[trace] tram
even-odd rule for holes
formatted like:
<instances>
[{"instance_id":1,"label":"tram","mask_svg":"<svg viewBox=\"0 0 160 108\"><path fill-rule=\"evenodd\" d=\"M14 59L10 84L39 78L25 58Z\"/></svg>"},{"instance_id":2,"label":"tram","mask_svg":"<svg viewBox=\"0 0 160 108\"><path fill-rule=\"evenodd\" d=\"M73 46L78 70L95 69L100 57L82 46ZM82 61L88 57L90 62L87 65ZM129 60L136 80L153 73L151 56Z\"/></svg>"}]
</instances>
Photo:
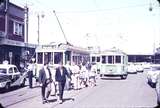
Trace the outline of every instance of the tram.
<instances>
[{"instance_id":1,"label":"tram","mask_svg":"<svg viewBox=\"0 0 160 108\"><path fill-rule=\"evenodd\" d=\"M100 71L100 62L101 64L100 59L100 53L90 53L90 63L96 65L97 71L98 74Z\"/></svg>"},{"instance_id":2,"label":"tram","mask_svg":"<svg viewBox=\"0 0 160 108\"><path fill-rule=\"evenodd\" d=\"M114 49L106 50L100 53L100 63L101 61L100 66L101 64L100 69L100 76L101 78L105 76L120 76L122 80L123 79L126 79L127 77L127 69L128 59L127 54L126 54L120 50L118 49L112 48Z\"/></svg>"},{"instance_id":3,"label":"tram","mask_svg":"<svg viewBox=\"0 0 160 108\"><path fill-rule=\"evenodd\" d=\"M39 45L36 49L36 57L37 71L42 67L45 62L49 62L49 65L53 67L54 68L55 68L61 60L64 66L67 62L68 60L69 62L70 60L71 66L73 62L78 65L79 64L83 61L84 62L85 62L89 61L90 57L89 59L89 53L86 49L78 47L68 44L61 43L57 44L57 43L55 44L43 45Z\"/></svg>"}]
</instances>

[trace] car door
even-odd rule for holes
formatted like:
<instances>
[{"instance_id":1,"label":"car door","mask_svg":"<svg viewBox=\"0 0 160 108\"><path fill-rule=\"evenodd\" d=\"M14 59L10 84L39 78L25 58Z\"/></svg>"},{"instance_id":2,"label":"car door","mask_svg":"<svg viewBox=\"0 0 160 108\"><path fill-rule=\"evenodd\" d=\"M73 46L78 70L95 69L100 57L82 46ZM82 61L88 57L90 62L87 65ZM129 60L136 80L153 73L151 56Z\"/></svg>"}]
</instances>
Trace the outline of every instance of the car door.
<instances>
[{"instance_id":1,"label":"car door","mask_svg":"<svg viewBox=\"0 0 160 108\"><path fill-rule=\"evenodd\" d=\"M13 69L14 68L10 67L8 69L8 75L11 81L14 82L14 80Z\"/></svg>"},{"instance_id":2,"label":"car door","mask_svg":"<svg viewBox=\"0 0 160 108\"><path fill-rule=\"evenodd\" d=\"M18 80L20 77L20 73L17 68L18 67L13 67L13 71L14 81Z\"/></svg>"}]
</instances>

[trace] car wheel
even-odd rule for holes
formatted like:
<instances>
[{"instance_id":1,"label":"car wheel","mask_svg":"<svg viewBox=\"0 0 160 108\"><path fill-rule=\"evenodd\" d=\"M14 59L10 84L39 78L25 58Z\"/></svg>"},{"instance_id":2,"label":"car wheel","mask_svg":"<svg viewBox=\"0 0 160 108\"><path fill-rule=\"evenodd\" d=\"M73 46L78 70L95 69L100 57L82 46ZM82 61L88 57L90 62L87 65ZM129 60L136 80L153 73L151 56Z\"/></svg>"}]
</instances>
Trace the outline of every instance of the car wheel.
<instances>
[{"instance_id":1,"label":"car wheel","mask_svg":"<svg viewBox=\"0 0 160 108\"><path fill-rule=\"evenodd\" d=\"M122 74L121 79L126 79L127 77L127 75L123 75Z\"/></svg>"},{"instance_id":2,"label":"car wheel","mask_svg":"<svg viewBox=\"0 0 160 108\"><path fill-rule=\"evenodd\" d=\"M7 83L5 86L5 90L8 91L10 88L10 83Z\"/></svg>"},{"instance_id":3,"label":"car wheel","mask_svg":"<svg viewBox=\"0 0 160 108\"><path fill-rule=\"evenodd\" d=\"M157 87L156 86L156 84L151 82L150 81L150 86L153 88Z\"/></svg>"}]
</instances>

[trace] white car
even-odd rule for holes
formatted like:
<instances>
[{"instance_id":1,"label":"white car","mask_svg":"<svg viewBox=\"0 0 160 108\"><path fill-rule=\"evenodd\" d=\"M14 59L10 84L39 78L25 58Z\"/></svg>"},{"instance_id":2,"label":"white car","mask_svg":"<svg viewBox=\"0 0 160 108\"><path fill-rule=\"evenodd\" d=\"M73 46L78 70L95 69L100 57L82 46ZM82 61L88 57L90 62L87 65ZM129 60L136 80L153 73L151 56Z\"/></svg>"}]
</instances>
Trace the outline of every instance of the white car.
<instances>
[{"instance_id":1,"label":"white car","mask_svg":"<svg viewBox=\"0 0 160 108\"><path fill-rule=\"evenodd\" d=\"M155 65L153 66L151 66L149 71L147 73L147 81L149 85L150 83L151 87L155 87L157 82L157 78L160 73L160 65L156 65L158 66Z\"/></svg>"},{"instance_id":2,"label":"white car","mask_svg":"<svg viewBox=\"0 0 160 108\"><path fill-rule=\"evenodd\" d=\"M15 86L25 86L26 76L28 75L24 74L22 76L22 73L20 73L15 65L5 64L0 64L0 88L4 88L8 90L10 87Z\"/></svg>"},{"instance_id":3,"label":"white car","mask_svg":"<svg viewBox=\"0 0 160 108\"><path fill-rule=\"evenodd\" d=\"M136 71L139 72L143 72L144 70L143 65L141 64L136 64Z\"/></svg>"},{"instance_id":4,"label":"white car","mask_svg":"<svg viewBox=\"0 0 160 108\"><path fill-rule=\"evenodd\" d=\"M128 69L127 73L132 74L136 74L137 72L136 68L134 64L128 64Z\"/></svg>"}]
</instances>

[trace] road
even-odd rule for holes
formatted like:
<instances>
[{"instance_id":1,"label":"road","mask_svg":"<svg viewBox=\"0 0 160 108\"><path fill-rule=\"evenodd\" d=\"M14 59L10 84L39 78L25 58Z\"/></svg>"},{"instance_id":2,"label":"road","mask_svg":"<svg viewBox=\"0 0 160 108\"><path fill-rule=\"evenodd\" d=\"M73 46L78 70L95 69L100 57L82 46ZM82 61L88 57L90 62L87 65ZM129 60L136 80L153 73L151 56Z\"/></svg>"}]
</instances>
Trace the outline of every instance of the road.
<instances>
[{"instance_id":1,"label":"road","mask_svg":"<svg viewBox=\"0 0 160 108\"><path fill-rule=\"evenodd\" d=\"M9 91L11 92L1 93L0 96L0 101L4 107L9 108L143 108L152 108L156 106L157 105L156 100L156 93L154 89L149 86L146 82L146 77L145 73L139 73L137 74L129 74L126 80L120 80L120 78L112 78L98 79L97 84L97 86L84 88L80 90L76 91L75 90L65 91L64 96L65 102L62 104L58 104L56 100L56 96L50 96L50 103L44 104L42 104L41 100L40 89L39 87L31 89L27 87L22 88L14 90Z\"/></svg>"}]
</instances>

